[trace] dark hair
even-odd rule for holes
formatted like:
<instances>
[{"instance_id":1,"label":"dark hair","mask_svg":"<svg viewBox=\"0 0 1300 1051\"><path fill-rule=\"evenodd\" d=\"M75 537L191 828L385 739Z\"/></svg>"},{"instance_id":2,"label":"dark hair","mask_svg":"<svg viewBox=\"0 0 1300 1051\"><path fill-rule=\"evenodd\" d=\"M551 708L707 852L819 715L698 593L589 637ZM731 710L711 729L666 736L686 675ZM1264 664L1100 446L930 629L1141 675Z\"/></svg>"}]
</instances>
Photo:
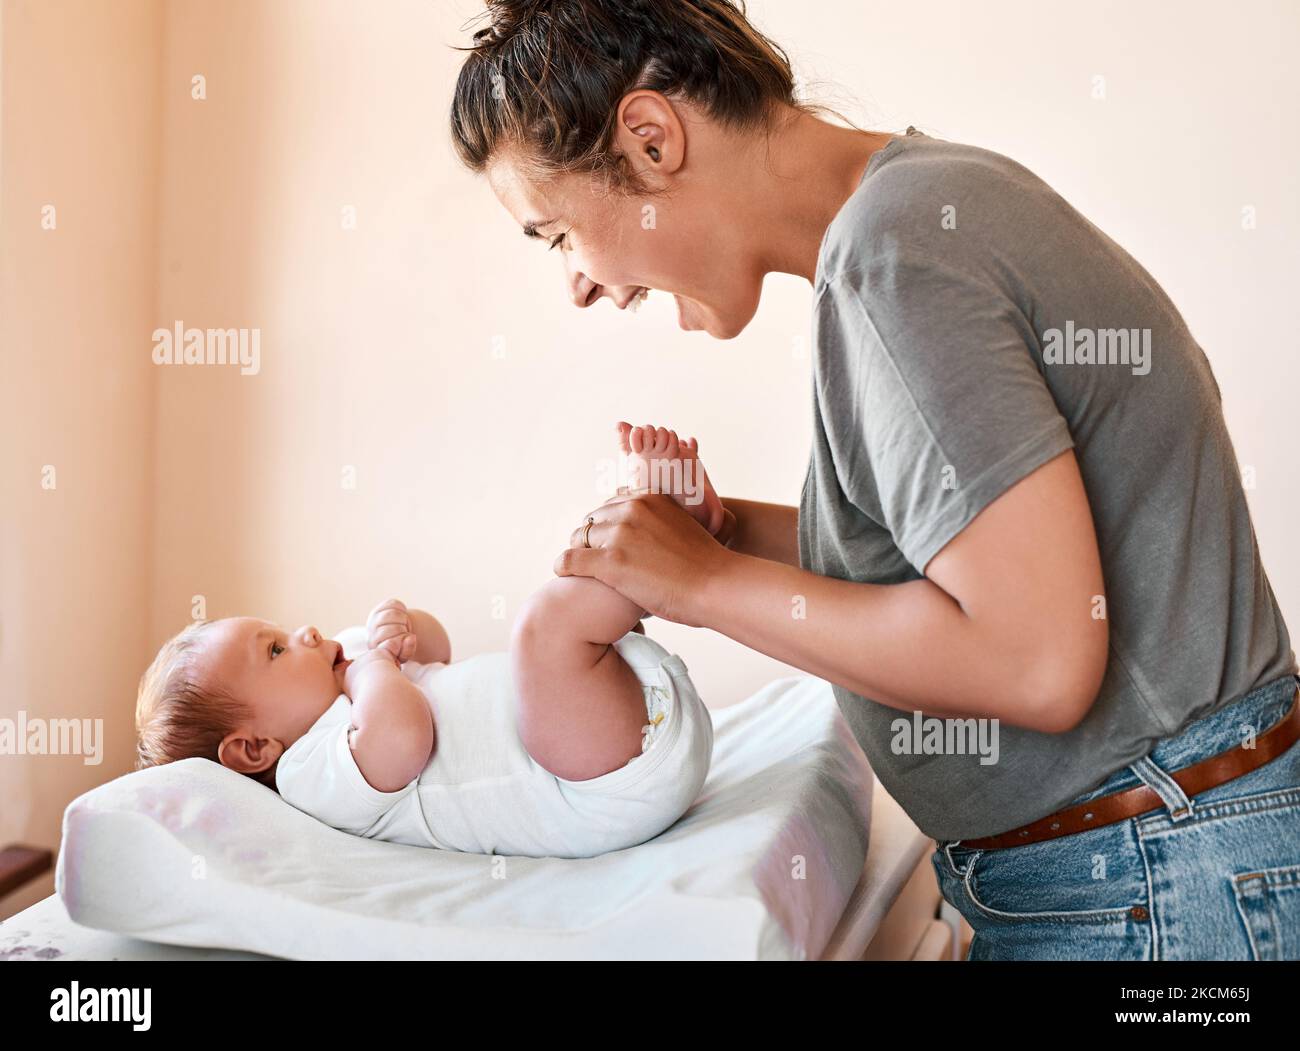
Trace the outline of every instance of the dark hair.
<instances>
[{"instance_id":1,"label":"dark hair","mask_svg":"<svg viewBox=\"0 0 1300 1051\"><path fill-rule=\"evenodd\" d=\"M791 64L784 51L750 24L741 0L512 0L486 0L490 25L474 33L474 43L459 73L450 113L452 138L460 159L478 174L501 147L518 147L534 178L569 171L602 173L620 188L645 193L622 156L612 150L618 102L630 91L649 88L668 96L679 95L700 106L714 120L733 129L769 128L774 103L805 109L796 98Z\"/></svg>"}]
</instances>

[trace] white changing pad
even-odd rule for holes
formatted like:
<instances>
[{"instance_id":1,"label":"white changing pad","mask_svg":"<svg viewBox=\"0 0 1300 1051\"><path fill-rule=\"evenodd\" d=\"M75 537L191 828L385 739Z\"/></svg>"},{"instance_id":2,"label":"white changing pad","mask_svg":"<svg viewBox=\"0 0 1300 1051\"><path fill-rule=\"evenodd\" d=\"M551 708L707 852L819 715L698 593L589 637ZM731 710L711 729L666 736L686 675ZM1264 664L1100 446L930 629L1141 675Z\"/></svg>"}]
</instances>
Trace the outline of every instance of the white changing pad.
<instances>
[{"instance_id":1,"label":"white changing pad","mask_svg":"<svg viewBox=\"0 0 1300 1051\"><path fill-rule=\"evenodd\" d=\"M543 859L465 854L363 839L330 828L285 803L269 789L207 760L193 759L126 775L77 797L65 811L55 885L73 922L173 945L218 947L297 959L812 959L820 957L862 873L868 844L873 774L824 681L795 677L772 683L744 702L714 712L715 746L712 768L699 800L676 825L644 845L590 859Z\"/></svg>"}]
</instances>

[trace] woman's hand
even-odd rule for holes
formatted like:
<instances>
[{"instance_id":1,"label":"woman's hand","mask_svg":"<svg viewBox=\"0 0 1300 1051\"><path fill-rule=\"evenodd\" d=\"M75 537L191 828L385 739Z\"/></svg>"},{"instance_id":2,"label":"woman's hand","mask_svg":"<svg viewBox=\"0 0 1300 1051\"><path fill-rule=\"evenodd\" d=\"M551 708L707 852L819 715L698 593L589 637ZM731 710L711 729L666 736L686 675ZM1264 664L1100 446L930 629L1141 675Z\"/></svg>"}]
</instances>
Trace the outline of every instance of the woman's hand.
<instances>
[{"instance_id":1,"label":"woman's hand","mask_svg":"<svg viewBox=\"0 0 1300 1051\"><path fill-rule=\"evenodd\" d=\"M587 536L591 548L584 547L585 519L570 536L570 546L557 558L554 568L557 575L591 577L602 582L655 615L674 622L699 627L700 594L732 555L671 497L655 494L617 495L589 514L594 521Z\"/></svg>"}]
</instances>

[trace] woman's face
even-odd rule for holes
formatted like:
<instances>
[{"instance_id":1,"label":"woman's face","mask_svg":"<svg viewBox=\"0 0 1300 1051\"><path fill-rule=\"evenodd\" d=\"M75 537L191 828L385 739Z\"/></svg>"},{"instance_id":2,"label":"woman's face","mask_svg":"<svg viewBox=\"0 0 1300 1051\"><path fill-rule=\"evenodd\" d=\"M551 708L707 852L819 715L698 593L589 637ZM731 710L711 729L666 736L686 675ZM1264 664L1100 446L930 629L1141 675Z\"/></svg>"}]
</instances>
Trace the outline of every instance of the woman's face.
<instances>
[{"instance_id":1,"label":"woman's face","mask_svg":"<svg viewBox=\"0 0 1300 1051\"><path fill-rule=\"evenodd\" d=\"M634 92L622 101L616 143L648 184L667 192L650 198L603 190L600 178L585 174L566 174L540 185L529 180L515 155L505 151L488 164L487 177L499 201L530 237L557 253L563 264L566 295L576 306L587 307L606 297L624 310L642 290L671 294L677 303L679 325L685 330L702 330L719 339L731 339L742 331L757 311L764 272L747 248L747 222L734 213L735 194L728 195L728 162L735 165L734 143L685 103L670 103L656 92ZM684 164L689 128L691 164ZM650 156L651 145L660 153L657 161Z\"/></svg>"}]
</instances>

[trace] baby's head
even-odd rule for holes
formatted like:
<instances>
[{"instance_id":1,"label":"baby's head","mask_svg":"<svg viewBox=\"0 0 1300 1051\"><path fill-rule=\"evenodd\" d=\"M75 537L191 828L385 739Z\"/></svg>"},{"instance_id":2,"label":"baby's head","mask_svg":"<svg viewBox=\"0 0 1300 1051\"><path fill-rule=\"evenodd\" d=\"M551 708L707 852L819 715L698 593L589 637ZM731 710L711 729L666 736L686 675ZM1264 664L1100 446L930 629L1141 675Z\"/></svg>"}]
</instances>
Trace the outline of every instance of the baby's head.
<instances>
[{"instance_id":1,"label":"baby's head","mask_svg":"<svg viewBox=\"0 0 1300 1051\"><path fill-rule=\"evenodd\" d=\"M164 644L141 680L136 709L137 769L194 757L208 758L274 788L274 768L283 752L301 737L342 692L346 665L340 643L323 639L315 627L303 626L290 633L267 621L241 617L194 623Z\"/></svg>"}]
</instances>

